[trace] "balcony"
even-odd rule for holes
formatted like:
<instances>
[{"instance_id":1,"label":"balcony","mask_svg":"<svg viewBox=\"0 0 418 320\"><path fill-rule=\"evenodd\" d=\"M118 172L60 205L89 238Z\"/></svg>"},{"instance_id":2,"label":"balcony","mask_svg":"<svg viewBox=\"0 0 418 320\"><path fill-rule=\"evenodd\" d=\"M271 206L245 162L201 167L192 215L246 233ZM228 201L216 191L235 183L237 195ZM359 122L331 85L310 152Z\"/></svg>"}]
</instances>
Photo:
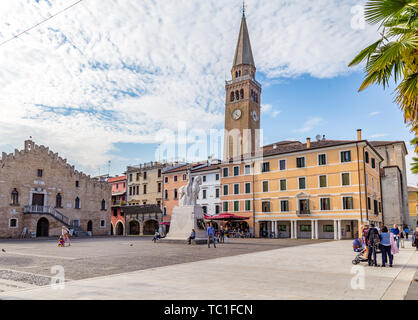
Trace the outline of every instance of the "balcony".
<instances>
[{"instance_id":1,"label":"balcony","mask_svg":"<svg viewBox=\"0 0 418 320\"><path fill-rule=\"evenodd\" d=\"M55 208L51 206L50 206L29 205L24 206L24 214L32 214L49 215L56 219L57 220L68 226L71 224L70 219L61 213Z\"/></svg>"},{"instance_id":2,"label":"balcony","mask_svg":"<svg viewBox=\"0 0 418 320\"><path fill-rule=\"evenodd\" d=\"M261 87L260 83L259 83L249 75L245 75L240 77L239 77L229 81L226 81L226 84L229 85L243 81L248 80L252 80L260 89Z\"/></svg>"},{"instance_id":3,"label":"balcony","mask_svg":"<svg viewBox=\"0 0 418 320\"><path fill-rule=\"evenodd\" d=\"M303 210L298 210L297 213L298 216L307 216L311 214L310 209L301 209Z\"/></svg>"},{"instance_id":4,"label":"balcony","mask_svg":"<svg viewBox=\"0 0 418 320\"><path fill-rule=\"evenodd\" d=\"M124 200L113 200L111 205L112 207L116 207L125 206L126 205L126 201Z\"/></svg>"}]
</instances>

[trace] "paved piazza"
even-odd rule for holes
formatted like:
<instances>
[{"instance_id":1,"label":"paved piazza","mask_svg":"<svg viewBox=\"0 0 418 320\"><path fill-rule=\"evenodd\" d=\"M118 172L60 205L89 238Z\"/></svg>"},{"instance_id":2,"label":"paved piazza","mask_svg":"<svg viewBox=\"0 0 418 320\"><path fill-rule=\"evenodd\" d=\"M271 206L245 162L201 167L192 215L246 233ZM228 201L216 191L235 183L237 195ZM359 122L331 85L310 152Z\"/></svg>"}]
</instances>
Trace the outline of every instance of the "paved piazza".
<instances>
[{"instance_id":1,"label":"paved piazza","mask_svg":"<svg viewBox=\"0 0 418 320\"><path fill-rule=\"evenodd\" d=\"M200 246L163 243L152 243L150 238L121 238L74 239L72 247L58 248L55 241L48 240L0 241L0 248L7 252L0 251L0 299L277 299L404 299L418 266L418 253L407 244L395 258L394 268L366 268L354 269L351 261L354 256L351 247L351 241L334 241L271 239L233 239L227 244L219 244L216 249ZM65 289L59 290L50 287L51 268L54 264L64 266L66 280ZM354 290L351 285L356 272L364 273L364 289Z\"/></svg>"}]
</instances>

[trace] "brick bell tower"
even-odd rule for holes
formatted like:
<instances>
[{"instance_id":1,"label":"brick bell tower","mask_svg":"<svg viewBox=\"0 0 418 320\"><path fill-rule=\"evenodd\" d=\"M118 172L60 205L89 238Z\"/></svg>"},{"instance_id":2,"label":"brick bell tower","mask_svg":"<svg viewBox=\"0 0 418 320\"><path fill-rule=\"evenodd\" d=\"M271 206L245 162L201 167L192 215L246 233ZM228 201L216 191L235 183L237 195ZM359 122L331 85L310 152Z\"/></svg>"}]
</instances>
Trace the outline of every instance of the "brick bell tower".
<instances>
[{"instance_id":1,"label":"brick bell tower","mask_svg":"<svg viewBox=\"0 0 418 320\"><path fill-rule=\"evenodd\" d=\"M260 129L260 108L261 86L255 79L256 68L253 57L245 14L245 10L243 10L239 36L231 72L232 80L226 82L225 134L224 137L224 160L240 157L242 155L254 154L259 144L258 133L258 129Z\"/></svg>"}]
</instances>

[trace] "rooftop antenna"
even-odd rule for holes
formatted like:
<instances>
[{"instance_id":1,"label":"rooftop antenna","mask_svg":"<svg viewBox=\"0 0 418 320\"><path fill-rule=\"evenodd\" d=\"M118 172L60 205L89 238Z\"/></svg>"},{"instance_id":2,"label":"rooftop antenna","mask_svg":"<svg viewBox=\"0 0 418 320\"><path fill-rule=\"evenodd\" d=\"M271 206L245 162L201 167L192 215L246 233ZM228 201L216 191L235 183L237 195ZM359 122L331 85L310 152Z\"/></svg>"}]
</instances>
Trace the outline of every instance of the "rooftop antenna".
<instances>
[{"instance_id":1,"label":"rooftop antenna","mask_svg":"<svg viewBox=\"0 0 418 320\"><path fill-rule=\"evenodd\" d=\"M110 176L110 172L111 160L109 160L108 163L108 176Z\"/></svg>"},{"instance_id":2,"label":"rooftop antenna","mask_svg":"<svg viewBox=\"0 0 418 320\"><path fill-rule=\"evenodd\" d=\"M321 140L321 135L317 134L319 135L316 135L316 140L319 141Z\"/></svg>"}]
</instances>

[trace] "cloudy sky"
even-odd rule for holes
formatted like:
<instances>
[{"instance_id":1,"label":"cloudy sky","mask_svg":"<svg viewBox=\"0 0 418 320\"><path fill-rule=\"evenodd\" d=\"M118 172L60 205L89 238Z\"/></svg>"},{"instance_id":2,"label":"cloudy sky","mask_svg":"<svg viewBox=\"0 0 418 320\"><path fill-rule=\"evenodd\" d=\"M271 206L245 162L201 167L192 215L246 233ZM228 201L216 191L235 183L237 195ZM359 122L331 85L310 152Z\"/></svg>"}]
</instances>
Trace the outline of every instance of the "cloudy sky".
<instances>
[{"instance_id":1,"label":"cloudy sky","mask_svg":"<svg viewBox=\"0 0 418 320\"><path fill-rule=\"evenodd\" d=\"M224 85L230 71L241 19L241 0L84 0L75 6L25 34L0 46L0 150L7 152L22 148L24 139L32 136L36 143L46 145L89 174L107 173L110 159L110 174L120 174L126 166L156 159L156 147L166 138L160 133L178 129L179 120L185 123L188 129L222 129L224 118ZM356 92L362 80L361 68L349 69L347 64L359 50L377 38L376 28L365 25L361 18L362 0L247 0L247 19L257 70L257 79L263 85L262 102L262 125L265 143L288 139L303 139L324 134L331 139L355 139L355 129L362 128L365 138L372 140L411 140L412 136L404 125L401 114L393 102L392 87L385 91L377 86L361 93ZM78 0L2 0L0 6L0 44L73 4ZM417 178L411 176L410 183L417 183ZM407 143L411 157L412 149Z\"/></svg>"}]
</instances>

